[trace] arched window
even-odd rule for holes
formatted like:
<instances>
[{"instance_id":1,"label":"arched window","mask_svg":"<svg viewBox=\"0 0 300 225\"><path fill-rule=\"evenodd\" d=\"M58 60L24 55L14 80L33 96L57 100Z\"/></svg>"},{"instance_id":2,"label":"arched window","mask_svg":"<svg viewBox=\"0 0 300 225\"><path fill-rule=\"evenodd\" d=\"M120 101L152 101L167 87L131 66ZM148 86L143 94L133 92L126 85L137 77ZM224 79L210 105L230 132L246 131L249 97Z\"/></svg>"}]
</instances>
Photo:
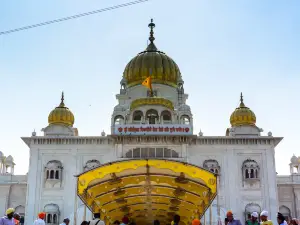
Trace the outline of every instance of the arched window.
<instances>
[{"instance_id":1,"label":"arched window","mask_svg":"<svg viewBox=\"0 0 300 225\"><path fill-rule=\"evenodd\" d=\"M59 221L59 215L60 213L58 205L52 203L50 204L45 205L44 210L45 214L46 212L46 216L45 220L46 224L53 225L57 225Z\"/></svg>"},{"instance_id":2,"label":"arched window","mask_svg":"<svg viewBox=\"0 0 300 225\"><path fill-rule=\"evenodd\" d=\"M25 215L25 207L21 205L17 206L15 209L15 213L17 213L22 217L26 216Z\"/></svg>"},{"instance_id":3,"label":"arched window","mask_svg":"<svg viewBox=\"0 0 300 225\"><path fill-rule=\"evenodd\" d=\"M190 117L187 115L182 115L180 120L182 124L188 125L189 123L190 125Z\"/></svg>"},{"instance_id":4,"label":"arched window","mask_svg":"<svg viewBox=\"0 0 300 225\"><path fill-rule=\"evenodd\" d=\"M114 124L116 125L120 125L124 124L124 117L120 115L119 115L115 117L114 120Z\"/></svg>"},{"instance_id":5,"label":"arched window","mask_svg":"<svg viewBox=\"0 0 300 225\"><path fill-rule=\"evenodd\" d=\"M250 203L246 205L245 208L245 223L248 220L249 214L251 219L251 215L254 211L255 212L259 213L257 214L260 215L261 209L261 208L258 204L254 203ZM259 218L258 219L259 221Z\"/></svg>"},{"instance_id":6,"label":"arched window","mask_svg":"<svg viewBox=\"0 0 300 225\"><path fill-rule=\"evenodd\" d=\"M125 153L124 157L127 158L179 158L179 153L174 150L167 148L153 148L149 147L151 148L135 148L130 150Z\"/></svg>"},{"instance_id":7,"label":"arched window","mask_svg":"<svg viewBox=\"0 0 300 225\"><path fill-rule=\"evenodd\" d=\"M208 159L210 160L205 160L203 163L203 168L204 168L214 173L218 174L220 170L220 167L218 161L213 159Z\"/></svg>"},{"instance_id":8,"label":"arched window","mask_svg":"<svg viewBox=\"0 0 300 225\"><path fill-rule=\"evenodd\" d=\"M161 115L161 119L163 123L164 124L168 124L172 122L171 119L172 121L171 117L171 113L168 111L166 110L162 112Z\"/></svg>"},{"instance_id":9,"label":"arched window","mask_svg":"<svg viewBox=\"0 0 300 225\"><path fill-rule=\"evenodd\" d=\"M142 122L143 116L143 112L139 110L137 112L136 110L133 114L133 123L140 124Z\"/></svg>"},{"instance_id":10,"label":"arched window","mask_svg":"<svg viewBox=\"0 0 300 225\"><path fill-rule=\"evenodd\" d=\"M158 112L156 110L152 109L151 109L147 111L146 114L146 118L149 124L156 124L158 119Z\"/></svg>"},{"instance_id":11,"label":"arched window","mask_svg":"<svg viewBox=\"0 0 300 225\"><path fill-rule=\"evenodd\" d=\"M260 169L258 163L254 160L248 159L244 161L242 167L243 175L243 179L247 180L248 179L259 179L259 171Z\"/></svg>"},{"instance_id":12,"label":"arched window","mask_svg":"<svg viewBox=\"0 0 300 225\"><path fill-rule=\"evenodd\" d=\"M291 212L289 208L283 205L279 207L279 211L286 219L287 220L291 218Z\"/></svg>"},{"instance_id":13,"label":"arched window","mask_svg":"<svg viewBox=\"0 0 300 225\"><path fill-rule=\"evenodd\" d=\"M45 176L46 180L45 187L47 188L54 187L55 184L57 188L60 185L62 169L63 169L62 164L60 161L56 160L51 160L53 161L49 161L45 167Z\"/></svg>"}]
</instances>

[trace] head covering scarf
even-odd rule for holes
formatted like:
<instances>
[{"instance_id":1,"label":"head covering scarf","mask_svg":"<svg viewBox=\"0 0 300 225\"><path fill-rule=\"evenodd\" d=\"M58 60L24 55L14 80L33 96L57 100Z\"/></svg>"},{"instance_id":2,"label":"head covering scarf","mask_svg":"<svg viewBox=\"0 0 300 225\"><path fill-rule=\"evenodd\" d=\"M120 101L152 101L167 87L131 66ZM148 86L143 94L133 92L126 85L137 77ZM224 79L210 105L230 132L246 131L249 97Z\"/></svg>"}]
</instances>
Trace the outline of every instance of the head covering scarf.
<instances>
[{"instance_id":1,"label":"head covering scarf","mask_svg":"<svg viewBox=\"0 0 300 225\"><path fill-rule=\"evenodd\" d=\"M233 216L233 214L231 210L229 210L226 215L229 216Z\"/></svg>"},{"instance_id":2,"label":"head covering scarf","mask_svg":"<svg viewBox=\"0 0 300 225\"><path fill-rule=\"evenodd\" d=\"M268 211L265 211L265 210L261 212L260 216L264 216L268 217Z\"/></svg>"},{"instance_id":3,"label":"head covering scarf","mask_svg":"<svg viewBox=\"0 0 300 225\"><path fill-rule=\"evenodd\" d=\"M39 220L40 219L44 219L46 215L46 213L44 212L40 212L38 215Z\"/></svg>"},{"instance_id":4,"label":"head covering scarf","mask_svg":"<svg viewBox=\"0 0 300 225\"><path fill-rule=\"evenodd\" d=\"M6 215L7 215L11 214L15 212L15 209L14 208L10 208L6 210Z\"/></svg>"},{"instance_id":5,"label":"head covering scarf","mask_svg":"<svg viewBox=\"0 0 300 225\"><path fill-rule=\"evenodd\" d=\"M192 225L200 225L201 223L199 219L195 219L192 221Z\"/></svg>"},{"instance_id":6,"label":"head covering scarf","mask_svg":"<svg viewBox=\"0 0 300 225\"><path fill-rule=\"evenodd\" d=\"M257 218L258 218L258 213L256 212L252 212L251 216Z\"/></svg>"}]
</instances>

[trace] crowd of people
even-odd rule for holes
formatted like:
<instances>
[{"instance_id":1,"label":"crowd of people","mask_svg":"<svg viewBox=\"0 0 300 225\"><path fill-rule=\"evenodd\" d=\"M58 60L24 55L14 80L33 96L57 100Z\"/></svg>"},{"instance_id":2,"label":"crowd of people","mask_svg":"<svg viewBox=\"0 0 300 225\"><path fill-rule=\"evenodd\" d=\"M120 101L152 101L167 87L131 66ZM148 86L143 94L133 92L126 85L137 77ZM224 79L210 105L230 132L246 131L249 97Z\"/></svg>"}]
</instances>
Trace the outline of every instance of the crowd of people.
<instances>
[{"instance_id":1,"label":"crowd of people","mask_svg":"<svg viewBox=\"0 0 300 225\"><path fill-rule=\"evenodd\" d=\"M275 225L276 223L268 219L268 211L261 211L260 215L256 212L252 213L244 225ZM6 209L6 215L0 219L0 225L23 225L24 221L23 221L19 214L17 214L13 208ZM277 215L277 221L276 221L278 225L300 225L300 221L295 218L287 220L280 212ZM224 225L242 225L240 220L234 218L232 211L228 211L225 218ZM105 222L101 220L100 213L95 213L93 220L89 221L83 221L80 225L105 225ZM41 211L38 216L33 225L46 225L45 222L46 213ZM117 220L112 225L136 225L134 221L130 221L130 219L126 216L122 218L121 222ZM169 225L180 225L180 215L175 215ZM199 219L194 219L191 223L191 225L202 225ZM70 218L65 218L60 225L69 225L70 221ZM160 225L160 220L155 220L152 225Z\"/></svg>"},{"instance_id":2,"label":"crowd of people","mask_svg":"<svg viewBox=\"0 0 300 225\"><path fill-rule=\"evenodd\" d=\"M268 211L263 211L260 213L260 217L259 214L256 212L252 212L252 213L246 222L245 225L275 225L276 223L268 219ZM287 221L283 214L282 214L279 212L278 211L277 217L277 221L276 221L278 225L300 225L300 220L298 220L295 218L291 219ZM234 218L233 213L230 211L228 211L226 215L225 221L225 225L242 225L242 223L240 221L240 220Z\"/></svg>"}]
</instances>

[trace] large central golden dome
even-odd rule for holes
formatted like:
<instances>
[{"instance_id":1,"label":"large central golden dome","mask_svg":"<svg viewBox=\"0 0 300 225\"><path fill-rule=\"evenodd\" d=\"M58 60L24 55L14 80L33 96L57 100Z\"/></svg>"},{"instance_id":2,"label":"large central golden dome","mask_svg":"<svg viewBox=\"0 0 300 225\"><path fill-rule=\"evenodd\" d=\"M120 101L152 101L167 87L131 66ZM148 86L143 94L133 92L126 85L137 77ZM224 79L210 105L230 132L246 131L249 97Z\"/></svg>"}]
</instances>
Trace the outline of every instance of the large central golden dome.
<instances>
[{"instance_id":1,"label":"large central golden dome","mask_svg":"<svg viewBox=\"0 0 300 225\"><path fill-rule=\"evenodd\" d=\"M168 56L164 53L158 50L154 43L153 29L155 26L152 19L149 25L150 29L150 35L149 39L150 43L145 51L141 52L128 63L124 71L123 76L126 79L128 87L141 84L145 79L151 75L152 79L152 83L164 84L176 87L179 80L181 80L181 76L180 71L176 63Z\"/></svg>"}]
</instances>

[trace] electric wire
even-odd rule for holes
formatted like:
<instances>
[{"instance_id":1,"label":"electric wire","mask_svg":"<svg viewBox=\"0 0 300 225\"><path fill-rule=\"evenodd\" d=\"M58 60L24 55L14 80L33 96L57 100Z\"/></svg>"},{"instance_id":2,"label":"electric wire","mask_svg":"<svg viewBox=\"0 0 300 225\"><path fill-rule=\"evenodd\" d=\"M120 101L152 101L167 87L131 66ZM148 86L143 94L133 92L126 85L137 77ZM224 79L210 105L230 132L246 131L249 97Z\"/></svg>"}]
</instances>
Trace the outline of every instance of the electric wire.
<instances>
[{"instance_id":1,"label":"electric wire","mask_svg":"<svg viewBox=\"0 0 300 225\"><path fill-rule=\"evenodd\" d=\"M0 32L0 35L5 35L21 31L35 28L52 24L62 22L69 20L75 19L83 17L100 13L113 10L130 6L142 3L144 3L151 0L137 0L135 1L129 2L122 4L117 5L101 9L88 12L74 15L70 16L43 22L35 24L22 27Z\"/></svg>"}]
</instances>

